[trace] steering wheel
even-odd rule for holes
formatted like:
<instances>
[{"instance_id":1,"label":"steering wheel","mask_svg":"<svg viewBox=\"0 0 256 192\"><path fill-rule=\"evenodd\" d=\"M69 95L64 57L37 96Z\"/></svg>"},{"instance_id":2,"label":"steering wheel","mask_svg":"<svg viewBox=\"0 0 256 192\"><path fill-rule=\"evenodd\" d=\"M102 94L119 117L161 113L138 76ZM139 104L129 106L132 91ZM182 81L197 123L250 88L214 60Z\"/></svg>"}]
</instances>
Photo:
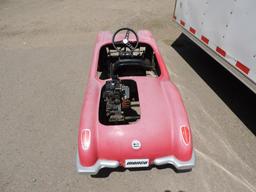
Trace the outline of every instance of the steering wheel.
<instances>
[{"instance_id":1,"label":"steering wheel","mask_svg":"<svg viewBox=\"0 0 256 192\"><path fill-rule=\"evenodd\" d=\"M112 43L115 49L121 54L130 54L138 47L139 41L138 35L137 35L135 31L129 28L122 28L118 30L114 33L112 40ZM123 31L125 31L125 35L123 40L119 41L116 40L117 35L123 33ZM135 41L132 40L131 42L130 37L130 33L134 35L132 36L135 36ZM130 51L127 51L126 47L127 49L128 47ZM131 43L132 41L135 45L133 45Z\"/></svg>"}]
</instances>

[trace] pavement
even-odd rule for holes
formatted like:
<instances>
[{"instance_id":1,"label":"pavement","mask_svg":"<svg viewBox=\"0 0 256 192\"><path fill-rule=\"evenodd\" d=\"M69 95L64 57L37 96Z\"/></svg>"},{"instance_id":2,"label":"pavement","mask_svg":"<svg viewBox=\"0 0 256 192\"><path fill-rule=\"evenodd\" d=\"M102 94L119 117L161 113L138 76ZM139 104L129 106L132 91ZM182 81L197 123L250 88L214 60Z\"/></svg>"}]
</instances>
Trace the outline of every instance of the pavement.
<instances>
[{"instance_id":1,"label":"pavement","mask_svg":"<svg viewBox=\"0 0 256 192\"><path fill-rule=\"evenodd\" d=\"M205 192L217 192L221 191L234 192L256 192L256 138L256 106L255 95L187 38L181 34L177 27L171 20L174 4L174 0L155 1L151 0L136 0L122 1L115 0L101 1L78 0L74 1L62 0L0 0L0 7L0 163L0 192L59 191L85 191L89 192L106 191ZM133 171L121 169L110 171L101 177L94 177L78 174L75 168L75 159L80 112L95 39L98 31L105 30L112 31L125 26L135 29L149 29L153 33L170 73L172 81L176 84L180 91L188 112L193 133L193 139L197 160L196 166L191 172L177 173L169 167Z\"/></svg>"}]
</instances>

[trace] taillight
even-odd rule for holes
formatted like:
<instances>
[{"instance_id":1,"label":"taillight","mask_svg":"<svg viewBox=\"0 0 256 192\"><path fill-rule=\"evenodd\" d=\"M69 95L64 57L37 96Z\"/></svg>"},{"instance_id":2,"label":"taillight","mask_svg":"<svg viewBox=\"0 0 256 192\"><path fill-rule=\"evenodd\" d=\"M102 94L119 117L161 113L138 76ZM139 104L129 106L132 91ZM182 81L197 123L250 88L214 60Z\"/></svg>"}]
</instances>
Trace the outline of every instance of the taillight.
<instances>
[{"instance_id":1,"label":"taillight","mask_svg":"<svg viewBox=\"0 0 256 192\"><path fill-rule=\"evenodd\" d=\"M81 135L81 142L83 150L88 150L90 146L91 138L91 133L89 129L83 129Z\"/></svg>"},{"instance_id":2,"label":"taillight","mask_svg":"<svg viewBox=\"0 0 256 192\"><path fill-rule=\"evenodd\" d=\"M181 129L182 134L184 142L186 143L184 144L189 144L190 140L190 135L189 128L185 126L182 126Z\"/></svg>"}]
</instances>

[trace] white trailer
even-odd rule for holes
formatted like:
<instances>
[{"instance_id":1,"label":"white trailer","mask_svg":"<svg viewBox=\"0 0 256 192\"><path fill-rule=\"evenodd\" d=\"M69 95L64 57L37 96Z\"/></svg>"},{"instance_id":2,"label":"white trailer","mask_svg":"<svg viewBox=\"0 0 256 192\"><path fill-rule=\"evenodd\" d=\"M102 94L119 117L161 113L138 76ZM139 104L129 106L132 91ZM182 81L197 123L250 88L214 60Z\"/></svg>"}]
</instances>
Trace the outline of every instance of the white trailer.
<instances>
[{"instance_id":1,"label":"white trailer","mask_svg":"<svg viewBox=\"0 0 256 192\"><path fill-rule=\"evenodd\" d=\"M247 86L256 94L256 9L256 0L176 0L175 8L173 16L173 20L181 27L183 33L187 36L221 64Z\"/></svg>"}]
</instances>

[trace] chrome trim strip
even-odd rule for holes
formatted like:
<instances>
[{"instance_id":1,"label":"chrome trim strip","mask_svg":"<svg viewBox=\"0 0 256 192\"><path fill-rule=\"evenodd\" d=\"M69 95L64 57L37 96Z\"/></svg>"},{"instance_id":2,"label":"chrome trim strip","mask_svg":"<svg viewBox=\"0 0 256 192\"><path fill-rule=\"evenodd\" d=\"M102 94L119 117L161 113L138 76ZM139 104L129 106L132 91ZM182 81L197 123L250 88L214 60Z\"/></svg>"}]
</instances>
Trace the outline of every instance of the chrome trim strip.
<instances>
[{"instance_id":1,"label":"chrome trim strip","mask_svg":"<svg viewBox=\"0 0 256 192\"><path fill-rule=\"evenodd\" d=\"M76 164L77 170L77 172L81 173L85 173L93 175L96 175L99 171L100 169L105 168L117 168L119 166L119 162L118 161L106 160L97 160L97 161L93 166L87 167L84 166L80 164L80 160L77 152Z\"/></svg>"},{"instance_id":2,"label":"chrome trim strip","mask_svg":"<svg viewBox=\"0 0 256 192\"><path fill-rule=\"evenodd\" d=\"M181 161L177 159L173 156L169 156L155 159L154 162L155 165L159 165L172 164L176 169L181 170L186 170L190 169L195 166L196 160L194 151L193 151L191 159L188 161Z\"/></svg>"}]
</instances>

